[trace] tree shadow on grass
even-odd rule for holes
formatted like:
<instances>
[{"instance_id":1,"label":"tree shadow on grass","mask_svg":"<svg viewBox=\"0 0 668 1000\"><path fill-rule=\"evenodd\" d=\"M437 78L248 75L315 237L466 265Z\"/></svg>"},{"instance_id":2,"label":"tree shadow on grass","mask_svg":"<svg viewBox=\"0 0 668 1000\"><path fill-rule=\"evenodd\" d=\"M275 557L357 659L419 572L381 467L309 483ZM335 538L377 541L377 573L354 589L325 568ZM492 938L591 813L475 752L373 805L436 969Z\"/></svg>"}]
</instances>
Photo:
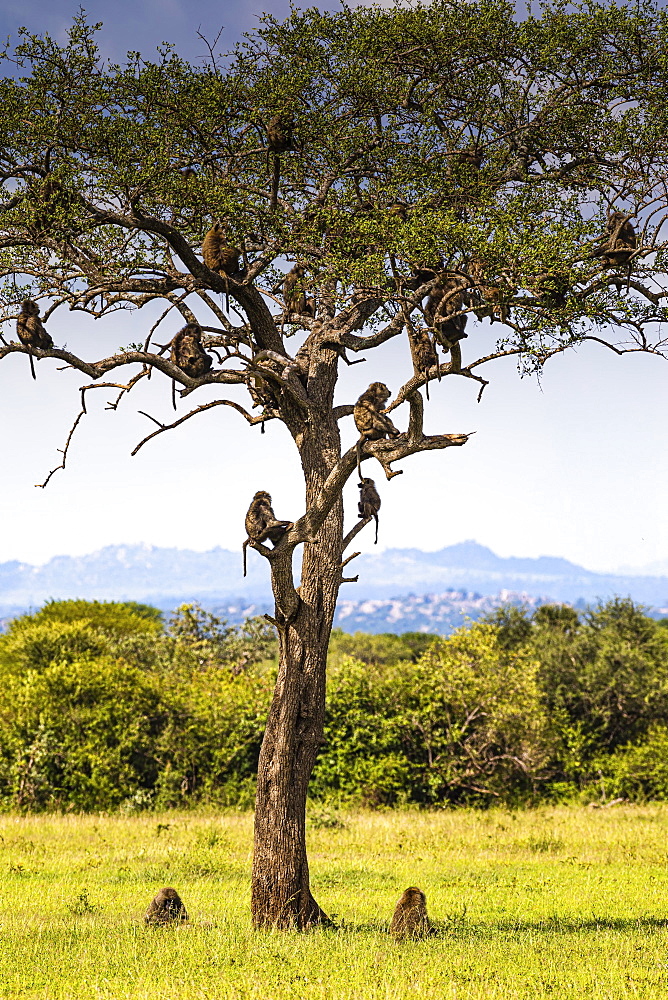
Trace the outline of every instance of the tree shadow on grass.
<instances>
[{"instance_id":1,"label":"tree shadow on grass","mask_svg":"<svg viewBox=\"0 0 668 1000\"><path fill-rule=\"evenodd\" d=\"M562 934L595 933L606 930L624 934L656 931L668 928L668 917L647 917L627 918L601 917L575 918L557 916L534 920L509 919L482 923L468 920L464 914L457 914L440 921L432 921L432 932L427 940L442 938L454 939L467 938L490 939L528 933L549 935ZM380 921L358 922L345 921L331 929L334 933L389 935L389 923Z\"/></svg>"},{"instance_id":2,"label":"tree shadow on grass","mask_svg":"<svg viewBox=\"0 0 668 1000\"><path fill-rule=\"evenodd\" d=\"M631 918L618 918L606 916L597 916L577 918L553 916L542 919L532 920L513 919L496 921L486 925L478 925L492 931L503 933L544 932L549 933L593 933L603 930L610 930L622 933L656 930L668 927L668 918L650 916Z\"/></svg>"}]
</instances>

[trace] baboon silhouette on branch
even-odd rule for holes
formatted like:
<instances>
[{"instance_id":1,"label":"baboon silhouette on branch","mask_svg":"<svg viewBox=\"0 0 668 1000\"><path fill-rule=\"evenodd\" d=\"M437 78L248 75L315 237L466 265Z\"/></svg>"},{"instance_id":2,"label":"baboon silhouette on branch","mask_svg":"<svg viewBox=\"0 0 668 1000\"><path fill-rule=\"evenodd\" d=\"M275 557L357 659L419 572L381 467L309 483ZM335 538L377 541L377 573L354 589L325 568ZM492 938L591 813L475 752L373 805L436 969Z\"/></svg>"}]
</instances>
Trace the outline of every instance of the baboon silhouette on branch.
<instances>
[{"instance_id":1,"label":"baboon silhouette on branch","mask_svg":"<svg viewBox=\"0 0 668 1000\"><path fill-rule=\"evenodd\" d=\"M380 463L388 479L411 469L410 456L465 446L470 434L455 425L425 432L423 390L442 397L456 379L481 394L498 359L514 358L522 374L540 371L550 358L588 340L615 350L666 354L662 260L666 200L663 139L636 135L633 115L608 127L582 129L582 106L590 121L610 122L609 102L623 98L651 119L658 99L646 77L662 33L662 18L647 5L632 9L601 0L572 21L554 9L520 23L502 0L345 8L340 13L294 12L282 23L267 14L252 40L204 66L163 58L112 65L99 58L93 28L78 14L67 42L27 35L21 38L22 78L9 66L4 93L0 183L1 295L0 378L17 377L4 358L39 351L41 376L65 367L85 375L82 404L55 470L63 468L92 388L115 389L111 410L147 382L179 386L179 410L170 424L146 412L152 427L134 451L191 420L209 432L207 462L226 463L229 435L245 434L251 472L262 463L260 427L281 422L302 466L304 503L294 520L247 532L271 579L279 652L278 675L258 764L251 903L254 926L302 929L328 920L310 889L305 816L308 784L323 738L327 649L349 545L372 522L374 501L344 512L344 488L363 461ZM50 331L73 311L90 319L90 332L131 314L144 342L97 358L92 337L30 344L24 310L18 342L13 336L23 300L31 318L48 309ZM35 192L55 170L67 203L35 226ZM359 406L362 385L377 386L366 424ZM405 369L390 368L384 346L400 343ZM216 407L224 407L226 433L206 421ZM429 59L406 43L406 38L429 38ZM352 380L348 366L366 359L363 385ZM278 488L264 470L248 490ZM383 491L384 510L390 511L398 493L390 481ZM448 511L456 512L457 481L448 483ZM466 65L466 81L452 87L453 68ZM448 469L447 456L433 455L434 468ZM625 60L610 56L610 36ZM300 558L300 587L294 583L295 559ZM214 512L219 498L208 496L205 508Z\"/></svg>"}]
</instances>

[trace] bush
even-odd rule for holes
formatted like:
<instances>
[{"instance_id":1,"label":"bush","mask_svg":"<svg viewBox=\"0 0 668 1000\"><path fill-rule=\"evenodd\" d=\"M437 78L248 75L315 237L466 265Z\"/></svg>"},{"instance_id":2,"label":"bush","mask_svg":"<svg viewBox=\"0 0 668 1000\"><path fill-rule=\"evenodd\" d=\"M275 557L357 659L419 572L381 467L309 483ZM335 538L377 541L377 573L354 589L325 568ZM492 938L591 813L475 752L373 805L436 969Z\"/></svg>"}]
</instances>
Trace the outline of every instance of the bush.
<instances>
[{"instance_id":1,"label":"bush","mask_svg":"<svg viewBox=\"0 0 668 1000\"><path fill-rule=\"evenodd\" d=\"M324 746L316 764L310 793L316 798L358 802L377 807L403 804L516 803L547 797L600 794L635 799L668 798L668 633L629 601L617 599L581 615L567 606L545 605L532 614L525 608L501 608L487 621L462 629L446 640L422 634L332 636ZM158 610L132 603L63 601L15 621L0 639L0 805L23 809L147 809L204 803L248 807L252 806L258 757L275 675L275 635L263 619L252 619L237 629L193 604L180 607L165 630Z\"/></svg>"},{"instance_id":2,"label":"bush","mask_svg":"<svg viewBox=\"0 0 668 1000\"><path fill-rule=\"evenodd\" d=\"M14 621L0 643L0 803L23 809L72 808L80 810L166 806L209 801L250 806L273 673L265 667L247 668L266 656L273 638L263 623L252 620L237 630L192 606L179 610L169 631L164 633L157 610L130 604L75 601L51 603L39 612Z\"/></svg>"},{"instance_id":3,"label":"bush","mask_svg":"<svg viewBox=\"0 0 668 1000\"><path fill-rule=\"evenodd\" d=\"M547 773L548 750L547 729L536 681L537 665L525 653L502 649L494 626L477 623L431 645L418 662L373 666L348 659L330 678L325 746L317 763L311 791L320 797L335 792L373 804L394 804L403 800L430 804L522 798L532 795Z\"/></svg>"},{"instance_id":4,"label":"bush","mask_svg":"<svg viewBox=\"0 0 668 1000\"><path fill-rule=\"evenodd\" d=\"M141 671L125 663L99 658L55 662L40 670L31 669L10 679L3 702L0 729L0 752L5 762L5 799L22 809L69 808L84 810L116 808L130 793L153 787L159 770L154 747L162 724L160 694L155 684Z\"/></svg>"},{"instance_id":5,"label":"bush","mask_svg":"<svg viewBox=\"0 0 668 1000\"><path fill-rule=\"evenodd\" d=\"M598 765L600 780L609 799L619 797L626 798L634 801L661 800L668 800L668 728L664 725L656 725L651 728L641 743L620 748L614 754L600 758Z\"/></svg>"}]
</instances>

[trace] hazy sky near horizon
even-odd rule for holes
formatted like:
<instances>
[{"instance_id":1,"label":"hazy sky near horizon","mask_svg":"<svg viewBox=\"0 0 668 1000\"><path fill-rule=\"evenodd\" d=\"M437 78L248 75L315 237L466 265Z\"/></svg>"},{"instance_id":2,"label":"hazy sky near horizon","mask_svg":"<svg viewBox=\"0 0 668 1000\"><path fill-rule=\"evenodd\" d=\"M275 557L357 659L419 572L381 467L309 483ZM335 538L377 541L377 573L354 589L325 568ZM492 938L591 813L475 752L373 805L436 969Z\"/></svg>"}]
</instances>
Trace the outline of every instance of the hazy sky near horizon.
<instances>
[{"instance_id":1,"label":"hazy sky near horizon","mask_svg":"<svg viewBox=\"0 0 668 1000\"><path fill-rule=\"evenodd\" d=\"M668 482L665 429L668 424L667 361L638 354L621 357L592 343L549 361L541 380L519 377L512 360L492 363L483 374L491 381L478 405L476 383L452 377L433 387L426 420L427 432L477 431L465 447L416 456L401 463L405 473L388 483L373 459L365 463L365 473L374 477L383 497L379 546L434 549L472 538L504 556L560 555L596 571L668 563L668 526L664 513ZM90 414L79 426L64 472L57 472L46 490L34 488L60 460L59 453L78 408L78 389L86 380L74 372L56 372L56 362L40 362L37 382L31 381L26 357L12 356L0 363L0 562L13 559L39 564L58 554L86 554L107 544L142 542L203 550L216 546L238 549L244 537L243 517L252 493L263 487L272 493L277 516L293 518L302 513L301 479L286 431L269 422L264 437L227 408L219 408L150 443L132 459L129 451L152 427L138 409L171 420L170 382L155 377L111 413L103 408L115 393L102 389L88 394ZM120 60L129 47L151 53L160 41L174 41L180 53L193 60L206 54L196 29L212 39L223 24L223 48L230 47L243 30L251 30L264 6L281 17L289 11L288 2L184 4L174 0L116 1L84 2L90 20L106 22L100 40L103 54ZM48 326L56 342L97 358L144 336L148 323L145 315L117 316L101 324L64 314ZM76 2L0 2L0 36L15 35L19 24L63 38L80 3ZM352 402L369 381L380 378L397 390L409 359L405 344L385 346L375 362L343 369L338 402ZM479 354L498 328L470 325L464 351ZM355 522L357 490L352 482L345 493L350 523ZM356 439L351 417L342 421L345 445ZM360 536L360 549L373 548L371 528ZM405 406L394 414L400 427L408 420ZM192 396L178 411L185 413L194 401Z\"/></svg>"}]
</instances>

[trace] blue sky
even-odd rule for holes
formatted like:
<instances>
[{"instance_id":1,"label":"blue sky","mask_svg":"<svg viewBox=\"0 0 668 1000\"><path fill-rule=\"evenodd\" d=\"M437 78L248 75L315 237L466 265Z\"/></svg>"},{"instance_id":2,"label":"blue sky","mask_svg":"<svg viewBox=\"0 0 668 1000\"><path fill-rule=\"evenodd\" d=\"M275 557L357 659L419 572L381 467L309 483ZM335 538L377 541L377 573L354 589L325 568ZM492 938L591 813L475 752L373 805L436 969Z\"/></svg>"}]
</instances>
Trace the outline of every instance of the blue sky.
<instances>
[{"instance_id":1,"label":"blue sky","mask_svg":"<svg viewBox=\"0 0 668 1000\"><path fill-rule=\"evenodd\" d=\"M668 483L665 430L668 425L667 361L639 355L619 357L594 344L551 360L541 381L519 378L512 361L496 362L485 373L491 380L480 405L475 402L476 386L465 380L446 379L434 389L426 423L428 431L477 431L464 448L417 456L403 463L404 474L385 484L380 467L364 466L382 490L380 546L434 549L473 537L502 555L560 555L593 569L668 565L668 526L664 512ZM216 546L239 549L243 537L243 517L251 495L259 488L270 489L279 518L301 514L301 479L285 433L269 424L264 437L221 408L148 445L135 459L128 454L149 428L138 408L169 416L169 383L158 378L115 414L103 410L109 395L101 389L74 441L65 473L59 472L45 491L34 487L59 460L57 452L78 409L78 392L84 376L56 371L55 362L41 362L33 384L23 357L11 357L0 363L0 422L3 458L0 474L0 562L11 559L40 563L57 554L90 552L106 544L139 542L199 549ZM119 60L130 47L149 54L160 41L173 41L183 55L193 60L205 56L197 29L212 39L224 25L223 47L230 47L243 30L251 30L265 5L278 15L287 13L288 3L255 4L144 2L86 3L90 20L106 22L100 38L103 54ZM142 337L148 321L142 315L113 320L94 334L84 321L65 316L49 327L53 337L95 357ZM78 4L59 1L49 3L0 4L0 36L14 35L19 24L63 38ZM372 373L365 364L343 371L340 401L353 401L370 380L381 378L396 390L409 359L404 345L387 345ZM490 339L491 330L483 326L471 330L467 346ZM353 523L357 490L352 483L345 499ZM344 421L344 441L351 444L355 436L351 420ZM360 546L372 546L371 530ZM397 425L407 418L398 410Z\"/></svg>"},{"instance_id":2,"label":"blue sky","mask_svg":"<svg viewBox=\"0 0 668 1000\"><path fill-rule=\"evenodd\" d=\"M0 37L14 36L19 25L39 33L47 32L60 41L64 41L73 17L82 6L91 22L103 21L104 29L100 36L102 54L118 60L130 49L150 53L163 40L175 44L182 55L193 60L205 55L206 49L197 35L198 28L207 38L214 38L221 26L225 29L222 38L224 48L233 45L243 32L251 30L257 23L257 16L267 9L279 17L288 16L290 5L286 0L274 0L254 3L202 0L196 3L187 3L176 0L88 0L82 3L65 0L18 0L0 3ZM329 5L319 4L322 9L329 9Z\"/></svg>"}]
</instances>

